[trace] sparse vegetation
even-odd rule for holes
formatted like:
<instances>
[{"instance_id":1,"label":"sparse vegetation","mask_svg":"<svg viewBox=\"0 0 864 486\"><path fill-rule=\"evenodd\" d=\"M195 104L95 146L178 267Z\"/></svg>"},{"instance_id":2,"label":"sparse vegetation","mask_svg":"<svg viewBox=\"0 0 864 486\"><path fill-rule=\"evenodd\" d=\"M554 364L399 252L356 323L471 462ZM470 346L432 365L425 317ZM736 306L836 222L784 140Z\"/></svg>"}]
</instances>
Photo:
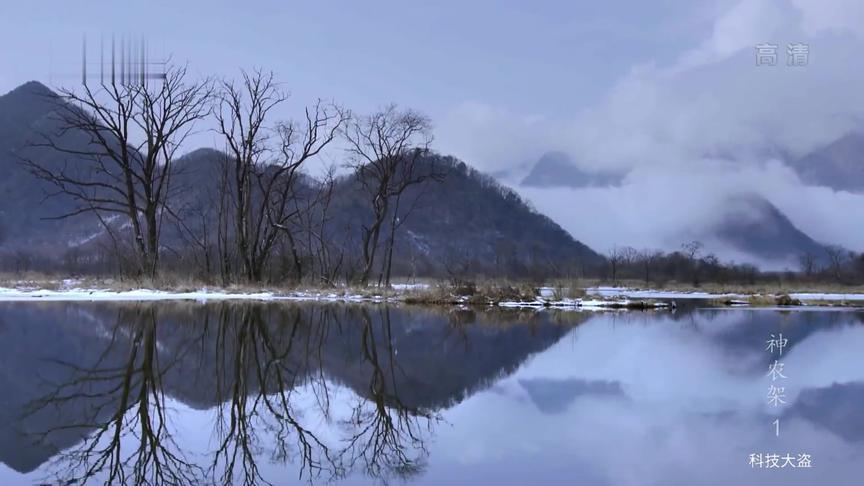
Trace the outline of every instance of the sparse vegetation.
<instances>
[{"instance_id":1,"label":"sparse vegetation","mask_svg":"<svg viewBox=\"0 0 864 486\"><path fill-rule=\"evenodd\" d=\"M585 289L578 279L556 279L551 282L550 286L552 291L552 298L555 300L576 299L585 297L586 293Z\"/></svg>"},{"instance_id":2,"label":"sparse vegetation","mask_svg":"<svg viewBox=\"0 0 864 486\"><path fill-rule=\"evenodd\" d=\"M55 290L86 289L120 292L147 289L178 293L201 291L243 294L266 292L281 295L339 298L429 305L486 306L505 303L530 305L537 307L573 306L584 300L604 302L603 306L609 308L648 309L677 300L673 295L665 299L637 299L605 298L592 293L591 289L602 285L602 280L554 280L545 285L537 285L530 282L488 279L478 282L460 282L456 284L441 280L427 279L413 285L398 285L394 287L354 285L298 285L295 281L278 284L233 283L224 286L178 273L161 272L157 277L142 276L121 278L84 276L73 278L36 272L21 273L0 273L0 287L24 290ZM687 292L698 291L714 297L706 298L701 305L725 306L738 305L761 306L864 306L864 302L842 298L801 300L788 295L794 293L837 294L864 294L864 288L832 285L806 286L782 290L760 286L721 286L710 284L698 288L672 283L662 290L672 292ZM632 286L632 290L655 290Z\"/></svg>"},{"instance_id":3,"label":"sparse vegetation","mask_svg":"<svg viewBox=\"0 0 864 486\"><path fill-rule=\"evenodd\" d=\"M49 127L61 133L75 131L108 137L93 150L76 139L49 134L25 151L20 170L42 192L55 196L45 201L45 210L69 224L39 236L44 239L63 234L62 241L37 247L24 239L8 244L30 222L4 214L0 226L0 270L14 273L18 282L37 271L62 278L74 275L124 288L190 289L199 287L340 290L369 286L361 294L388 295L391 280L416 277L449 280L449 285L422 299L488 302L537 300L536 288L549 287L545 300L562 301L583 298L586 286L605 285L719 293L780 295L797 291L856 292L864 285L864 256L833 245L799 256L800 271L764 272L753 265L722 262L698 241L686 242L675 252L617 246L604 258L579 242L510 189L456 159L431 152L432 124L422 113L390 106L361 117L334 103L312 103L299 123L269 119L271 109L287 100L273 76L260 71L244 75L240 84L193 79L177 69L162 90L127 86L113 94L85 88L85 95L62 90L59 95L36 83L39 115L61 114ZM187 128L208 117L215 119L224 152L205 148L183 157L174 156ZM340 162L349 172L336 177L333 166L321 179L304 174L304 167L331 145L348 147ZM121 112L159 143L153 148L107 124ZM161 134L154 106L177 104L178 119L162 120L180 131ZM87 223L90 233L73 242L65 231ZM130 153L112 153L118 142ZM26 136L14 143L27 145Z\"/></svg>"}]
</instances>

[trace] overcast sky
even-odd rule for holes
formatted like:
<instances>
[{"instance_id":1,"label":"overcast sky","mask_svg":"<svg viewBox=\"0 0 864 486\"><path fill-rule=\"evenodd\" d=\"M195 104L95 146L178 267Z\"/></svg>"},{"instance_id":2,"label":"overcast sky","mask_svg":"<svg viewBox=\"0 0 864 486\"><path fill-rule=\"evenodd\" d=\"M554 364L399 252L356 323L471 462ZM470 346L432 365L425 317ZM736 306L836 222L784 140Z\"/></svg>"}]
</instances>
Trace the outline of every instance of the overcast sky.
<instances>
[{"instance_id":1,"label":"overcast sky","mask_svg":"<svg viewBox=\"0 0 864 486\"><path fill-rule=\"evenodd\" d=\"M625 1L595 2L543 1L528 2L503 0L414 2L388 1L349 1L305 2L280 0L251 2L221 1L38 1L5 3L0 21L0 92L5 92L28 80L36 79L56 86L78 82L82 37L87 35L91 60L95 60L100 39L145 36L153 57L170 54L175 62L187 62L194 71L205 75L234 76L240 68L261 67L274 70L299 106L320 97L333 99L357 111L368 111L391 101L425 111L437 124L440 150L457 150L462 142L458 117L512 116L522 120L566 120L588 107L635 64L650 62L671 63L683 49L700 38L720 7L720 3L664 0L657 2Z\"/></svg>"},{"instance_id":2,"label":"overcast sky","mask_svg":"<svg viewBox=\"0 0 864 486\"><path fill-rule=\"evenodd\" d=\"M862 0L688 0L575 2L569 1L435 1L219 2L65 1L5 2L0 22L0 93L33 78L57 86L77 82L82 36L86 35L94 53L101 37L146 36L153 57L169 54L201 75L235 76L240 68L271 68L293 96L284 116L319 97L338 101L357 112L367 112L391 101L427 112L435 126L435 149L458 157L483 170L516 174L546 150L564 150L585 168L617 168L631 172L623 187L577 191L521 191L572 233L602 251L621 243L669 248L694 224L714 216L727 193L747 189L766 195L814 238L864 250L864 200L859 196L805 187L777 160L764 154L781 151L795 157L860 127L864 112L864 7ZM810 51L807 67L786 67L785 48L788 43L807 43ZM779 45L778 66L755 66L755 45L765 42ZM579 209L592 214L590 232ZM205 133L195 143L207 144Z\"/></svg>"}]
</instances>

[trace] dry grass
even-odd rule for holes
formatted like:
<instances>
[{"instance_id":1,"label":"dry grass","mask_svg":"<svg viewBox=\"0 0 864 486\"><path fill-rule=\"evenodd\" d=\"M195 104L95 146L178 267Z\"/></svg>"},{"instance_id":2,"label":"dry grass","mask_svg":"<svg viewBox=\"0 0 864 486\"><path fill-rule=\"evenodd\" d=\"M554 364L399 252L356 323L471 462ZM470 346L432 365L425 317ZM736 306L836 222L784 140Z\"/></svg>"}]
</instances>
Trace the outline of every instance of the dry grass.
<instances>
[{"instance_id":1,"label":"dry grass","mask_svg":"<svg viewBox=\"0 0 864 486\"><path fill-rule=\"evenodd\" d=\"M305 284L301 286L288 282L280 283L249 284L237 283L229 285L225 290L240 292L250 292L268 290L276 292L309 291L353 293L357 295L376 296L425 294L430 292L468 296L485 295L493 298L534 300L537 286L531 283L498 279L489 279L456 288L441 280L425 279L421 282L429 287L398 291L376 287L344 286L330 287ZM154 279L146 278L116 278L92 276L70 276L32 272L17 273L0 273L0 287L37 287L47 289L61 288L67 279L76 280L75 286L124 290L147 288L172 291L185 291L203 288L223 288L218 282L204 280L187 275L165 272ZM853 286L827 282L822 283L804 282L785 282L781 285L764 283L752 285L707 283L696 286L686 282L667 282L661 285L647 285L641 280L618 281L616 286L639 290L643 289L688 292L695 291L722 294L740 294L744 295L798 293L864 293L864 285ZM608 281L585 279L554 279L546 282L544 286L551 287L555 300L584 297L586 288L611 285Z\"/></svg>"},{"instance_id":2,"label":"dry grass","mask_svg":"<svg viewBox=\"0 0 864 486\"><path fill-rule=\"evenodd\" d=\"M57 290L74 287L118 291L149 289L177 292L192 292L203 288L231 293L247 293L268 292L285 295L298 292L394 301L411 304L487 306L503 302L535 302L538 298L536 285L525 282L490 279L455 287L441 280L424 280L426 286L399 290L373 286L299 286L289 283L233 284L226 287L186 275L165 273L156 278L128 278L68 277L30 272L17 274L0 273L0 287ZM751 306L797 305L801 303L787 297L788 293L803 292L834 293L864 293L864 287L829 284L808 284L776 286L757 285L753 286L706 283L698 287L674 282L658 287L647 287L639 281L621 281L620 286L635 289L646 288L685 292L696 291L720 294L737 294ZM585 288L609 284L600 281L567 279L555 279L545 284L553 290L547 300L558 301L585 297ZM811 305L862 305L862 302L813 301L804 303ZM717 298L713 305L727 305L731 303L728 298Z\"/></svg>"},{"instance_id":3,"label":"dry grass","mask_svg":"<svg viewBox=\"0 0 864 486\"><path fill-rule=\"evenodd\" d=\"M553 300L560 301L567 299L576 299L583 298L586 294L584 283L577 279L557 279L550 282L549 286L552 290L552 296Z\"/></svg>"},{"instance_id":4,"label":"dry grass","mask_svg":"<svg viewBox=\"0 0 864 486\"><path fill-rule=\"evenodd\" d=\"M412 289L401 293L400 298L404 303L419 304L454 304L485 305L508 301L521 302L528 302L537 300L537 289L531 285L506 281L494 281L489 280L478 283L462 284L455 286L440 282L425 289Z\"/></svg>"}]
</instances>

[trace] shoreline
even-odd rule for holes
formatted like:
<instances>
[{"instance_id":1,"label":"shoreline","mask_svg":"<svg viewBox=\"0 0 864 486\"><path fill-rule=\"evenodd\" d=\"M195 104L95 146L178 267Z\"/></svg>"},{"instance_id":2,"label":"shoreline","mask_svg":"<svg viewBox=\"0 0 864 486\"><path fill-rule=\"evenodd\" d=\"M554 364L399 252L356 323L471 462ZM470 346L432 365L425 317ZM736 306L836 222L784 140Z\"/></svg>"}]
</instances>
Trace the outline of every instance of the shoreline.
<instances>
[{"instance_id":1,"label":"shoreline","mask_svg":"<svg viewBox=\"0 0 864 486\"><path fill-rule=\"evenodd\" d=\"M412 293L394 291L382 295L330 292L304 291L282 292L267 291L255 292L232 292L221 289L204 289L182 292L148 289L134 289L125 291L91 288L70 288L59 290L36 288L18 288L0 287L0 302L142 302L167 301L196 301L200 302L217 301L297 302L372 303L385 303L415 305L469 306L495 306L505 308L551 308L564 310L573 309L660 309L672 307L669 303L626 299L576 299L554 300L537 299L533 300L498 300L461 297L454 296L450 299L424 298Z\"/></svg>"},{"instance_id":2,"label":"shoreline","mask_svg":"<svg viewBox=\"0 0 864 486\"><path fill-rule=\"evenodd\" d=\"M53 288L44 283L22 282L15 287L6 286L0 287L0 302L95 302L216 301L369 303L388 303L393 304L546 309L565 310L675 310L679 302L696 302L705 307L732 308L763 308L802 309L820 307L864 308L864 293L796 292L770 294L766 293L716 293L701 291L672 291L599 286L576 290L580 297L562 297L560 290L549 287L537 287L533 296L504 285L509 292L480 292L469 295L459 295L454 289L426 284L398 284L389 289L361 288L275 290L266 287L254 288L238 288L202 287L194 290L184 289L167 290L144 288L117 289L105 285L79 286L84 282L66 278Z\"/></svg>"}]
</instances>

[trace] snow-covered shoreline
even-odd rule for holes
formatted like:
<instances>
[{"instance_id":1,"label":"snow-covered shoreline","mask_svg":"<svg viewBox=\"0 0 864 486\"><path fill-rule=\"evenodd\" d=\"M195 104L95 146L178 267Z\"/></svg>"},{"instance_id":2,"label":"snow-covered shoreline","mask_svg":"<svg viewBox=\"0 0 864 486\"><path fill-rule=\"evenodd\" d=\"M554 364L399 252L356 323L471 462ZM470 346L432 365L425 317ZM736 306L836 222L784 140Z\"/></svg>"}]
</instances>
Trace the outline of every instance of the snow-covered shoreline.
<instances>
[{"instance_id":1,"label":"snow-covered shoreline","mask_svg":"<svg viewBox=\"0 0 864 486\"><path fill-rule=\"evenodd\" d=\"M258 301L262 302L279 301L337 302L360 303L400 302L404 294L397 293L386 297L382 295L364 295L348 293L330 292L298 291L279 293L270 291L252 292L232 292L221 289L210 289L204 288L194 291L168 291L149 289L137 289L121 291L93 288L68 287L56 290L27 287L12 288L0 286L0 302L134 302L157 301ZM540 298L533 301L513 301L491 302L487 304L505 308L548 308L565 310L642 309L669 307L669 303L636 301L622 298L604 300L595 298L552 300Z\"/></svg>"},{"instance_id":2,"label":"snow-covered shoreline","mask_svg":"<svg viewBox=\"0 0 864 486\"><path fill-rule=\"evenodd\" d=\"M657 299L690 299L709 300L720 299L745 300L755 294L729 293L721 293L674 291L648 290L633 289L621 287L595 287L586 289L586 293L603 297L614 298ZM824 293L802 292L792 292L785 294L792 298L803 301L864 301L864 293Z\"/></svg>"},{"instance_id":3,"label":"snow-covered shoreline","mask_svg":"<svg viewBox=\"0 0 864 486\"><path fill-rule=\"evenodd\" d=\"M22 285L15 287L0 287L0 302L47 302L103 301L126 302L161 301L261 301L335 302L358 303L405 302L410 300L411 292L427 290L430 286L416 284L395 286L390 294L359 293L350 289L281 291L261 290L246 291L217 288L204 288L188 291L178 291L146 289L115 290L82 286L80 281L65 281L56 289L40 288L34 285ZM701 300L721 301L731 306L749 306L751 297L766 297L757 294L721 293L647 290L611 287L595 287L585 289L586 296L582 298L554 298L553 289L544 287L539 289L539 294L534 300L514 301L490 301L486 304L504 308L545 308L567 310L652 309L675 308L674 301ZM848 293L794 293L786 294L804 305L832 305L837 302L858 303L864 304L864 294ZM466 296L451 300L420 300L415 303L464 304L469 300Z\"/></svg>"},{"instance_id":4,"label":"snow-covered shoreline","mask_svg":"<svg viewBox=\"0 0 864 486\"><path fill-rule=\"evenodd\" d=\"M297 301L324 301L371 302L384 300L380 297L349 294L305 292L276 293L271 291L255 292L233 292L204 289L183 292L146 289L137 289L125 291L117 291L105 289L73 288L57 290L22 288L0 288L0 302L59 301L160 301L177 300L210 301L240 300L251 301L274 301L278 300Z\"/></svg>"},{"instance_id":5,"label":"snow-covered shoreline","mask_svg":"<svg viewBox=\"0 0 864 486\"><path fill-rule=\"evenodd\" d=\"M506 301L497 303L497 306L508 308L532 308L543 309L547 308L565 310L637 310L664 309L673 307L670 303L624 299L609 300L595 299L566 299L557 301L538 300L526 302L524 301Z\"/></svg>"}]
</instances>

